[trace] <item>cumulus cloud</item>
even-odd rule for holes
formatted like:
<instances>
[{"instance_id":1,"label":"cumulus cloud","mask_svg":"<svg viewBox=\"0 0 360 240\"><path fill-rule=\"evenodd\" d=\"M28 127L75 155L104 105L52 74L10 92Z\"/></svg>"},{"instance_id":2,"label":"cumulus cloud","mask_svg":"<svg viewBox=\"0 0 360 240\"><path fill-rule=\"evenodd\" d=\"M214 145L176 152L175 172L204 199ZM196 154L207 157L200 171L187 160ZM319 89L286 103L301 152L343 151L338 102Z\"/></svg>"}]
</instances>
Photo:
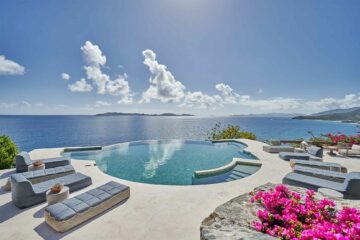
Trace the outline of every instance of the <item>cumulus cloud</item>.
<instances>
[{"instance_id":1,"label":"cumulus cloud","mask_svg":"<svg viewBox=\"0 0 360 240\"><path fill-rule=\"evenodd\" d=\"M332 108L330 109L339 108L344 108L359 107L360 105L360 94L347 94L342 98L338 99L334 98L324 98L318 101L310 101L307 103L309 107L314 106L312 107L316 107L320 109L324 109L326 110Z\"/></svg>"},{"instance_id":2,"label":"cumulus cloud","mask_svg":"<svg viewBox=\"0 0 360 240\"><path fill-rule=\"evenodd\" d=\"M205 94L200 91L195 91L197 92L187 92L182 103L178 105L181 107L185 107L201 109L214 109L220 105L221 105L222 100L220 96L219 95L211 96Z\"/></svg>"},{"instance_id":3,"label":"cumulus cloud","mask_svg":"<svg viewBox=\"0 0 360 240\"><path fill-rule=\"evenodd\" d=\"M108 102L104 101L96 101L95 106L96 107L98 108L103 107L111 106L112 104Z\"/></svg>"},{"instance_id":4,"label":"cumulus cloud","mask_svg":"<svg viewBox=\"0 0 360 240\"><path fill-rule=\"evenodd\" d=\"M62 79L67 81L68 80L70 79L70 75L66 73L62 73L61 76Z\"/></svg>"},{"instance_id":5,"label":"cumulus cloud","mask_svg":"<svg viewBox=\"0 0 360 240\"><path fill-rule=\"evenodd\" d=\"M221 93L222 97L222 103L234 104L238 102L238 101L242 101L246 99L247 98L242 98L244 97L240 95L235 92L234 91L230 86L223 83L218 83L220 84L216 84L215 87Z\"/></svg>"},{"instance_id":6,"label":"cumulus cloud","mask_svg":"<svg viewBox=\"0 0 360 240\"><path fill-rule=\"evenodd\" d=\"M106 61L106 56L103 55L102 52L98 46L93 44L89 41L86 41L84 47L83 45L80 49L82 50L84 59L87 65L91 66L95 66L97 67L105 65Z\"/></svg>"},{"instance_id":7,"label":"cumulus cloud","mask_svg":"<svg viewBox=\"0 0 360 240\"><path fill-rule=\"evenodd\" d=\"M7 59L6 59L4 55L0 55L0 75L23 75L25 72L25 68L19 64L11 60Z\"/></svg>"},{"instance_id":8,"label":"cumulus cloud","mask_svg":"<svg viewBox=\"0 0 360 240\"><path fill-rule=\"evenodd\" d=\"M156 55L151 49L147 49L142 52L144 57L144 63L149 69L151 76L149 80L150 84L149 88L144 92L142 94L142 99L139 101L142 103L146 103L152 100L158 100L165 103L170 102L179 102L185 95L185 86L179 81L177 81L170 71L168 71L166 66L157 62Z\"/></svg>"},{"instance_id":9,"label":"cumulus cloud","mask_svg":"<svg viewBox=\"0 0 360 240\"><path fill-rule=\"evenodd\" d=\"M96 86L98 94L108 94L119 97L121 99L117 102L120 103L129 104L133 102L132 96L133 96L128 82L126 73L123 75L119 75L116 79L112 80L109 75L103 72L106 62L106 58L98 46L93 44L89 40L81 48L86 65L84 67L86 74L87 79L92 81L92 85Z\"/></svg>"},{"instance_id":10,"label":"cumulus cloud","mask_svg":"<svg viewBox=\"0 0 360 240\"><path fill-rule=\"evenodd\" d=\"M88 92L92 91L93 87L89 84L88 84L84 78L83 78L78 81L77 81L73 84L68 85L70 91L75 92Z\"/></svg>"}]
</instances>

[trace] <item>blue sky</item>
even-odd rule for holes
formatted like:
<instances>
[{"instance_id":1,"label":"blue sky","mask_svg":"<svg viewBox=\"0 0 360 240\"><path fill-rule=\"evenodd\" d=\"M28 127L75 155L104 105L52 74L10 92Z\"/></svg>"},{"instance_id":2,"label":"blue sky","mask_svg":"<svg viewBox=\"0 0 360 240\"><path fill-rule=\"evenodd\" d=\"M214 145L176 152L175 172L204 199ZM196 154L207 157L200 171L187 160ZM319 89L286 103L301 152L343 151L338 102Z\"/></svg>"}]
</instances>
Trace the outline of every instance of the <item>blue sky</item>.
<instances>
[{"instance_id":1,"label":"blue sky","mask_svg":"<svg viewBox=\"0 0 360 240\"><path fill-rule=\"evenodd\" d=\"M0 4L0 114L90 114L108 111L159 113L165 112L186 113L209 116L219 115L274 112L310 113L335 108L360 106L360 1L354 1L209 1L201 0L167 1L163 0L143 1L11 1L3 0Z\"/></svg>"}]
</instances>

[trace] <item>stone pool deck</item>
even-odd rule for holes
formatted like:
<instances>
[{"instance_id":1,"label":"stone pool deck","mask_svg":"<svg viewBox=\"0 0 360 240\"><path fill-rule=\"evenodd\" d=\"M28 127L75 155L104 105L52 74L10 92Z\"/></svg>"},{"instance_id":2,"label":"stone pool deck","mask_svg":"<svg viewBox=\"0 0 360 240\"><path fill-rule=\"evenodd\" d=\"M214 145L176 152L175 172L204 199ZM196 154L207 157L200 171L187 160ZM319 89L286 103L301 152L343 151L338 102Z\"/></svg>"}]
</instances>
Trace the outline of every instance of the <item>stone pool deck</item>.
<instances>
[{"instance_id":1,"label":"stone pool deck","mask_svg":"<svg viewBox=\"0 0 360 240\"><path fill-rule=\"evenodd\" d=\"M224 183L208 185L184 186L170 186L146 184L131 182L106 175L93 165L93 161L71 160L76 170L92 177L93 185L82 190L71 194L71 197L112 180L130 186L131 192L130 199L124 203L68 232L60 234L52 230L44 221L43 215L45 203L21 210L15 207L11 201L11 194L0 189L0 239L7 239L113 239L122 239L126 240L151 239L161 240L174 239L183 239L188 240L201 238L199 228L202 220L206 217L219 205L237 196L248 192L258 186L268 182L281 183L283 177L291 170L288 162L281 160L277 154L270 154L262 150L264 143L250 140L239 140L249 146L245 149L257 156L262 163L262 167L255 174L240 180ZM323 161L337 162L345 166L351 171L360 171L360 159L331 157L326 154ZM54 149L38 149L30 152L32 159L38 159L59 156L63 148ZM0 175L0 186L4 185L8 176L15 170L1 170Z\"/></svg>"}]
</instances>

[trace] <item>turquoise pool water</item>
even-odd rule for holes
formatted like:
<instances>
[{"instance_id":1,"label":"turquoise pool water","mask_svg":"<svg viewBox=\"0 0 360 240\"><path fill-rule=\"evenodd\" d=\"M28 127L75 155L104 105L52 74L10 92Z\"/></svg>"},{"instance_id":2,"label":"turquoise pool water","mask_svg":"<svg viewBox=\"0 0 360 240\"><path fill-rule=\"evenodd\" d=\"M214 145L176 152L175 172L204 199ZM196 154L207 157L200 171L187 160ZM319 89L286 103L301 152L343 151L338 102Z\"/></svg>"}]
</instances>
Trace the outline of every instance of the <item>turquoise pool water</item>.
<instances>
[{"instance_id":1,"label":"turquoise pool water","mask_svg":"<svg viewBox=\"0 0 360 240\"><path fill-rule=\"evenodd\" d=\"M112 176L132 181L144 183L171 185L192 185L192 181L193 173L198 170L205 170L219 167L230 163L234 157L250 159L255 159L254 156L243 151L245 145L238 143L231 142L219 143L213 143L205 141L173 140L151 140L147 141L142 141L123 143L105 147L99 151L83 151L64 153L64 155L69 156L74 159L95 160L99 168L104 172Z\"/></svg>"}]
</instances>

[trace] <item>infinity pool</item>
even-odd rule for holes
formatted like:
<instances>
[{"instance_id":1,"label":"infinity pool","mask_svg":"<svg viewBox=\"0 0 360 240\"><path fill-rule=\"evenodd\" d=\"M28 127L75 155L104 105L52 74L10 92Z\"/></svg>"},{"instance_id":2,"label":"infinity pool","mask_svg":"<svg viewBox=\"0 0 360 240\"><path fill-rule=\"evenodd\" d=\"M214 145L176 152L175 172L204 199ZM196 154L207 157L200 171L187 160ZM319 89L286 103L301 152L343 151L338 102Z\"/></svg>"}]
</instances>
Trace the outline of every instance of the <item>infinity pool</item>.
<instances>
[{"instance_id":1,"label":"infinity pool","mask_svg":"<svg viewBox=\"0 0 360 240\"><path fill-rule=\"evenodd\" d=\"M206 141L172 140L152 140L150 141L142 141L123 143L105 147L101 150L95 151L81 151L64 153L64 155L74 159L87 160L95 160L99 168L104 172L112 176L131 181L145 183L171 185L193 185L192 179L195 171L213 169L230 163L234 157L250 159L255 159L254 156L243 151L245 145L233 142L213 143Z\"/></svg>"}]
</instances>

